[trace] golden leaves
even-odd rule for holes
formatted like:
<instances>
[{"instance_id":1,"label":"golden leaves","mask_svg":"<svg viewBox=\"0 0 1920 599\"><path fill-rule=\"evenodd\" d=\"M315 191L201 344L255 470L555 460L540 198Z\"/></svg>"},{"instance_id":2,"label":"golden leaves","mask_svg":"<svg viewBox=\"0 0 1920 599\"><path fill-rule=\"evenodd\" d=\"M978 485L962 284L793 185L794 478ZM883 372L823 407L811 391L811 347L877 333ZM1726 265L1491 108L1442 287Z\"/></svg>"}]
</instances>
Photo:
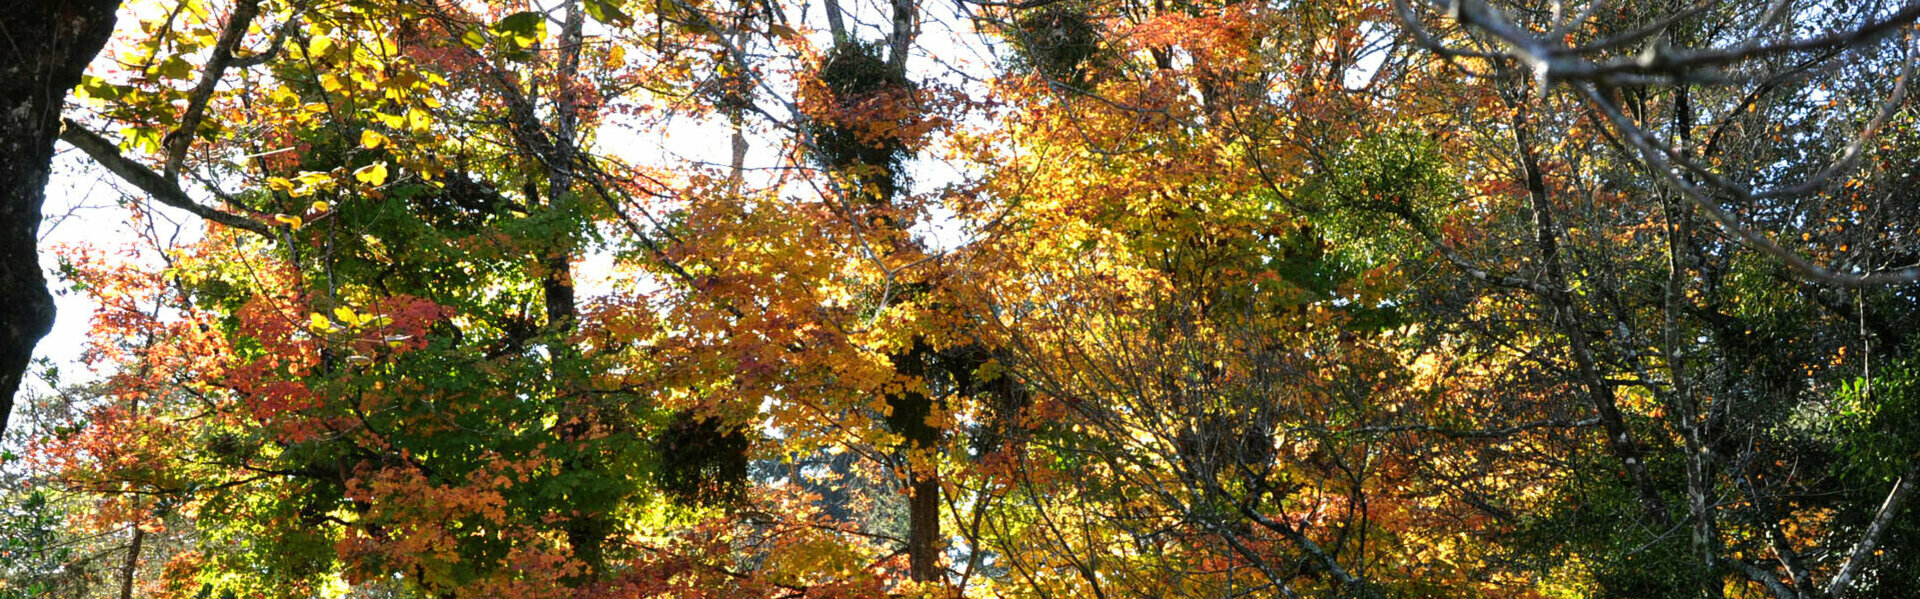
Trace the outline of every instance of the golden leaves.
<instances>
[{"instance_id":1,"label":"golden leaves","mask_svg":"<svg viewBox=\"0 0 1920 599\"><path fill-rule=\"evenodd\" d=\"M384 184L388 174L387 163L382 161L356 169L352 174L357 181L373 186L378 186Z\"/></svg>"},{"instance_id":2,"label":"golden leaves","mask_svg":"<svg viewBox=\"0 0 1920 599\"><path fill-rule=\"evenodd\" d=\"M362 130L360 137L360 146L365 149L376 150L388 146L391 142L390 138L378 131L371 129Z\"/></svg>"}]
</instances>

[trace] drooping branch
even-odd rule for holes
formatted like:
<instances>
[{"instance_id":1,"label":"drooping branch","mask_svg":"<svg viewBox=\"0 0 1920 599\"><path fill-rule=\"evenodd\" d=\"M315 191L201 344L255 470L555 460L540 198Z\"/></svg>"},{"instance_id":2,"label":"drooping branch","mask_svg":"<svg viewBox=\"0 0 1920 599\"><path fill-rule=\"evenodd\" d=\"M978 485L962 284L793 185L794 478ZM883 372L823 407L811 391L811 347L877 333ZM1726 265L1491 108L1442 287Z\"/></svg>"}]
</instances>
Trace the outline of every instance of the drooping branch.
<instances>
[{"instance_id":1,"label":"drooping branch","mask_svg":"<svg viewBox=\"0 0 1920 599\"><path fill-rule=\"evenodd\" d=\"M1564 290L1554 289L1535 281L1507 274L1494 272L1478 264L1447 242L1433 226L1410 209L1396 209L1388 211L1398 216L1426 241L1430 247L1458 269L1473 278L1497 286L1525 290L1544 297L1564 294Z\"/></svg>"},{"instance_id":2,"label":"drooping branch","mask_svg":"<svg viewBox=\"0 0 1920 599\"><path fill-rule=\"evenodd\" d=\"M1920 3L1910 3L1884 18L1810 37L1768 41L1755 35L1725 47L1694 49L1668 47L1658 39L1672 23L1702 14L1709 3L1703 2L1617 36L1586 45L1573 45L1565 35L1593 17L1590 10L1571 21L1559 23L1552 34L1537 35L1506 17L1498 9L1481 0L1428 0L1428 4L1465 28L1490 35L1504 46L1504 51L1490 55L1451 46L1434 36L1420 20L1409 0L1395 0L1397 12L1421 45L1443 56L1484 56L1514 59L1530 68L1541 91L1557 83L1709 83L1723 80L1703 73L1708 70L1784 54L1852 47L1870 43L1920 19ZM1644 46L1647 50L1633 57L1595 58L1591 55L1623 46ZM1764 27L1779 17L1778 6L1756 21L1756 27Z\"/></svg>"},{"instance_id":3,"label":"drooping branch","mask_svg":"<svg viewBox=\"0 0 1920 599\"><path fill-rule=\"evenodd\" d=\"M1380 599L1384 596L1370 584L1351 573L1331 554L1305 534L1288 523L1271 518L1241 503L1235 504L1244 516L1263 527L1279 533L1307 554L1347 589L1356 595L1376 599Z\"/></svg>"},{"instance_id":4,"label":"drooping branch","mask_svg":"<svg viewBox=\"0 0 1920 599\"><path fill-rule=\"evenodd\" d=\"M1671 48L1663 38L1665 30L1674 23L1704 14L1710 3L1699 2L1618 35L1585 45L1576 45L1567 34L1593 17L1592 6L1570 21L1556 22L1552 32L1541 36L1518 24L1484 0L1431 0L1422 5L1438 10L1470 33L1478 32L1497 41L1501 48L1493 51L1460 48L1443 40L1425 22L1410 0L1395 0L1395 8L1403 24L1418 44L1446 58L1467 56L1514 61L1528 67L1539 93L1564 82L1604 113L1605 124L1618 131L1651 172L1741 244L1781 260L1795 273L1822 284L1853 287L1920 282L1920 266L1850 274L1819 265L1745 224L1718 204L1714 197L1723 191L1740 202L1806 194L1828 184L1839 174L1855 167L1868 140L1874 137L1903 102L1913 66L1910 58L1902 59L1903 70L1887 100L1834 161L1805 182L1764 193L1753 192L1652 141L1650 135L1601 92L1602 87L1620 84L1667 84L1723 83L1729 80L1709 71L1782 55L1815 52L1822 61L1879 40L1920 19L1920 3L1910 3L1885 16L1811 37L1769 40L1758 31L1782 19L1787 3L1775 2L1755 23L1755 32L1730 45L1700 49ZM1634 57L1597 58L1599 52L1639 44L1648 49ZM1763 90L1778 84L1784 75L1812 69L1813 62L1802 62L1785 72L1764 76ZM1682 179L1676 167L1706 180L1699 184Z\"/></svg>"},{"instance_id":5,"label":"drooping branch","mask_svg":"<svg viewBox=\"0 0 1920 599\"><path fill-rule=\"evenodd\" d=\"M71 120L66 120L59 138L81 150L122 179L147 193L154 199L166 205L181 209L212 222L273 238L272 228L258 221L203 205L195 201L173 180L124 156L113 142Z\"/></svg>"}]
</instances>

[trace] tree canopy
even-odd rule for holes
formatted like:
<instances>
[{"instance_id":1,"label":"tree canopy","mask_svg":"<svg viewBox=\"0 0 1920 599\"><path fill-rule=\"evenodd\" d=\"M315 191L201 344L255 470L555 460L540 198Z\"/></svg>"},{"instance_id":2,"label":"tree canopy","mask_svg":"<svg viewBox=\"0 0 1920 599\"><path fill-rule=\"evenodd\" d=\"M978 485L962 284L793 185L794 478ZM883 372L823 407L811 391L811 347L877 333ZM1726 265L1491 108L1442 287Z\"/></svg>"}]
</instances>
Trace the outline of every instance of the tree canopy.
<instances>
[{"instance_id":1,"label":"tree canopy","mask_svg":"<svg viewBox=\"0 0 1920 599\"><path fill-rule=\"evenodd\" d=\"M22 149L6 146L8 228L0 270L28 307L0 333L0 369L26 373L0 463L0 598L1275 597L1908 598L1920 584L1920 530L1910 505L1920 468L1920 200L1920 127L1910 89L1920 5L1831 1L1203 0L824 0L124 0L110 37L98 17L114 3L51 3L0 21L42 81L21 97ZM34 240L54 135L76 173L110 180L119 202L86 242L40 247L54 293L86 298L90 326L81 363L18 365L46 328Z\"/></svg>"}]
</instances>

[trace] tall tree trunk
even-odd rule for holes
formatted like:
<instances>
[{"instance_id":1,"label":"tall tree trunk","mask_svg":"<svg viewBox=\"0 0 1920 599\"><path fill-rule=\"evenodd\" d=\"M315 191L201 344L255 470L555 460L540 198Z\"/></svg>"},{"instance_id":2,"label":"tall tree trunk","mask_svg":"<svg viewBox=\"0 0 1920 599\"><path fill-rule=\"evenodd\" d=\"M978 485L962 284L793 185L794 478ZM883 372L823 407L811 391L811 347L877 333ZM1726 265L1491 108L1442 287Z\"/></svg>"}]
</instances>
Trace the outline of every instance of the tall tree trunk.
<instances>
[{"instance_id":1,"label":"tall tree trunk","mask_svg":"<svg viewBox=\"0 0 1920 599\"><path fill-rule=\"evenodd\" d=\"M0 433L4 429L35 345L52 327L55 308L39 266L36 243L55 140L60 132L60 117L65 96L80 80L80 76L111 35L119 0L26 0L0 11L0 33L6 41L0 44Z\"/></svg>"},{"instance_id":2,"label":"tall tree trunk","mask_svg":"<svg viewBox=\"0 0 1920 599\"><path fill-rule=\"evenodd\" d=\"M931 394L915 390L908 391L888 394L886 398L891 412L886 419L888 427L905 439L902 448L909 456L918 453L928 458L926 469L913 467L909 458L908 474L911 482L908 487L909 525L907 544L910 576L917 581L936 581L941 579L943 572L939 561L941 541L939 515L941 486L937 471L937 455L940 430L927 422L936 402ZM934 363L932 350L923 342L916 340L914 348L892 357L895 370L903 376L925 379L939 366Z\"/></svg>"},{"instance_id":3,"label":"tall tree trunk","mask_svg":"<svg viewBox=\"0 0 1920 599\"><path fill-rule=\"evenodd\" d=\"M571 272L572 259L578 249L573 241L562 238L543 255L543 289L549 330L555 336L552 357L561 424L560 435L563 441L573 446L574 457L564 461L562 467L571 470L595 470L605 465L591 452L592 438L604 420L592 397L567 371L581 354L568 340L576 328L578 316L576 290ZM575 169L582 163L577 142L581 105L575 86L581 63L585 10L577 0L564 3L566 12L558 42L559 66L554 91L554 121L546 164L549 184L547 202L549 210L569 212L574 201ZM606 573L605 542L614 526L609 514L591 509L575 509L565 516L564 531L576 558L585 564L590 580Z\"/></svg>"}]
</instances>

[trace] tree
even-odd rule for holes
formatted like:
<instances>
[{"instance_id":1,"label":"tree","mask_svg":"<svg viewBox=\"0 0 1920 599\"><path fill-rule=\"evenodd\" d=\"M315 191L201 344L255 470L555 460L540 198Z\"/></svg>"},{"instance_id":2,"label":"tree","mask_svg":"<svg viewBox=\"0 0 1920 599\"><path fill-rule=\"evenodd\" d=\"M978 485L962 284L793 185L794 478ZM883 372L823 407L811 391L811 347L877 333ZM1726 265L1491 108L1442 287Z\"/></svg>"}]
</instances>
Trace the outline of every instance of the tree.
<instances>
[{"instance_id":1,"label":"tree","mask_svg":"<svg viewBox=\"0 0 1920 599\"><path fill-rule=\"evenodd\" d=\"M0 57L9 67L0 86L0 102L8 113L0 127L0 153L9 158L0 169L0 187L7 190L0 198L0 290L0 303L10 307L0 319L0 399L0 433L4 431L36 342L52 327L54 310L41 270L37 245L45 187L67 92L80 82L81 74L106 42L113 29L117 0L78 2L32 1L0 18L0 31L6 31L10 41Z\"/></svg>"},{"instance_id":2,"label":"tree","mask_svg":"<svg viewBox=\"0 0 1920 599\"><path fill-rule=\"evenodd\" d=\"M1797 485L1755 484L1781 475L1766 468L1821 455L1845 464L1848 442L1809 431L1834 425L1852 376L1828 370L1821 357L1878 347L1846 359L1861 369L1896 367L1904 360L1901 335L1877 332L1910 317L1908 253L1894 239L1909 227L1905 208L1885 200L1887 155L1867 158L1905 100L1906 50L1884 34L1912 19L1912 8L1703 4L1676 10L1619 5L1614 19L1593 12L1530 12L1459 2L1445 27L1405 2L1398 9L1416 38L1450 65L1448 77L1463 75L1489 83L1505 108L1514 177L1531 198L1523 209L1535 225L1532 264L1514 264L1500 252L1460 251L1461 238L1408 218L1451 263L1483 281L1530 295L1563 336L1571 378L1588 389L1611 446L1639 508L1615 512L1653 527L1685 527L1690 542L1637 564L1601 565L1603 586L1643 595L1720 596L1748 587L1780 597L1874 593L1879 583L1855 587L1855 577L1873 559L1910 491L1904 475L1884 473L1867 490L1853 482L1786 477ZM1848 514L1814 535L1787 533L1781 522L1806 522L1810 496L1798 483L1825 487L1842 498L1818 508ZM1615 546L1661 546L1661 537L1634 540L1603 532ZM1508 243L1490 235L1472 245L1489 248ZM1865 235L1853 229L1865 220L1884 227ZM1635 396L1657 408L1635 416ZM1555 544L1582 534L1560 529Z\"/></svg>"},{"instance_id":3,"label":"tree","mask_svg":"<svg viewBox=\"0 0 1920 599\"><path fill-rule=\"evenodd\" d=\"M1751 32L1833 20L1865 32L1902 11L1800 12L1757 30L1729 17L1745 7L1630 5L1569 21L1550 6L1462 4L1460 17L1393 3L1063 1L948 5L584 0L464 3L192 0L143 3L86 77L60 136L133 190L125 215L135 227L180 210L209 223L202 235L58 249L61 282L98 305L87 358L103 379L43 400L18 468L35 487L7 494L6 540L40 557L10 593L82 562L116 596L680 597L1115 596L1899 596L1920 532L1900 516L1911 485L1914 296L1906 286L1863 286L1911 259L1910 169L1902 51L1871 35L1747 52ZM1695 78L1716 55L1775 69L1737 86ZM1670 43L1642 65L1619 44L1658 37ZM1748 237L1751 232L1804 257L1800 265ZM1540 63L1576 69L1541 86Z\"/></svg>"}]
</instances>

